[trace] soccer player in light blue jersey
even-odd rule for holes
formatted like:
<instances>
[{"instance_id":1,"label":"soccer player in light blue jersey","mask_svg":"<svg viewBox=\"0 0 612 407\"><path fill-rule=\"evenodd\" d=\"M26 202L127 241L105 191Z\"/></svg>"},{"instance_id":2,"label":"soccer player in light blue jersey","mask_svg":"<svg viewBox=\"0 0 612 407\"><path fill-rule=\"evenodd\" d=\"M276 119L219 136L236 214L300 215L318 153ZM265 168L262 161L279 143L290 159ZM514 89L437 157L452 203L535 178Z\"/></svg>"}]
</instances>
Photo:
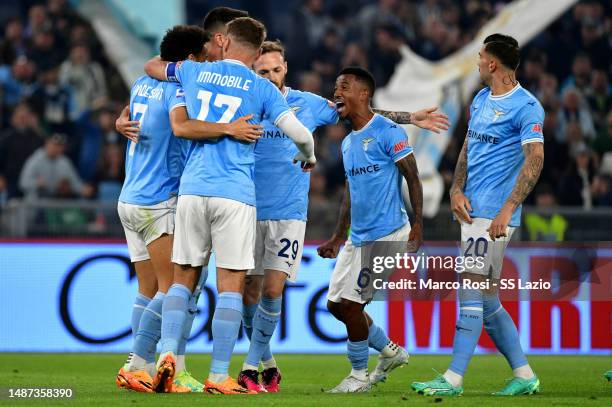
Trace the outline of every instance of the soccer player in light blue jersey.
<instances>
[{"instance_id":1,"label":"soccer player in light blue jersey","mask_svg":"<svg viewBox=\"0 0 612 407\"><path fill-rule=\"evenodd\" d=\"M415 158L405 130L390 120L374 113L370 107L370 101L375 89L374 79L368 71L357 67L350 67L341 71L336 81L334 96L339 116L350 121L353 131L342 141L342 153L347 183L339 219L333 237L317 249L319 254L323 258L338 258L329 285L327 306L330 313L346 325L348 336L347 349L352 371L339 385L328 392L333 393L368 392L373 384L368 373L369 346L380 347L381 357L388 360L386 372L407 363L408 353L389 340L382 328L372 329L373 321L364 311L365 306L372 298L365 290L361 281L362 263L362 253L368 253L376 242L406 242L405 250L415 252L422 243L422 190ZM401 190L402 177L407 181L413 213L411 228L404 206ZM351 229L350 238L346 240L349 223ZM346 241L344 248L338 253L340 246Z\"/></svg>"},{"instance_id":2,"label":"soccer player in light blue jersey","mask_svg":"<svg viewBox=\"0 0 612 407\"><path fill-rule=\"evenodd\" d=\"M186 302L213 250L216 258L218 299L212 323L213 337L213 352L210 375L206 381L206 391L215 394L251 394L255 393L238 385L228 374L229 364L242 319L242 295L246 270L254 267L255 216L254 147L253 143L239 143L224 136L213 142L199 142L192 145L180 185L176 221L175 244L173 250L173 262L177 264L175 268L174 283L167 296L173 299L164 301L162 335L162 353L158 362L158 373L154 382L161 387L172 378L175 363L176 335L184 321ZM295 143L299 151L293 159L301 162L304 170L311 169L315 162L312 133L299 122L276 87L269 81L258 76L249 68L258 57L265 34L264 25L250 18L242 17L228 23L223 52L224 60L213 63L167 63L159 59L150 60L145 67L147 73L159 79L179 81L184 88L189 116L202 120L222 123L231 120L237 113L254 115L253 121L268 120L283 130Z\"/></svg>"},{"instance_id":3,"label":"soccer player in light blue jersey","mask_svg":"<svg viewBox=\"0 0 612 407\"><path fill-rule=\"evenodd\" d=\"M128 121L127 126L133 126L126 132L129 139L126 156L126 178L119 198L118 212L125 231L129 253L137 274L139 293L133 308L132 327L135 338L133 351L116 378L118 386L138 391L152 392L151 373L155 372L154 365L156 344L160 336L160 315L163 299L173 279L170 257L174 227L174 216L180 177L182 173L189 144L188 140L176 137L185 137L197 140L234 133L239 139L257 139L258 126L247 124L246 117L229 124L208 123L188 119L185 100L182 88L174 83L163 82L144 76L137 79L132 87L129 108L133 121ZM164 58L171 61L185 60L203 61L204 57L205 32L198 27L176 26L166 33L159 48ZM184 349L189 332L186 332L180 344L181 349L178 356L177 381L187 390L202 391L202 386L184 370Z\"/></svg>"},{"instance_id":4,"label":"soccer player in light blue jersey","mask_svg":"<svg viewBox=\"0 0 612 407\"><path fill-rule=\"evenodd\" d=\"M461 225L461 240L465 256L477 255L488 257L485 268L470 270L462 274L462 278L477 281L498 280L501 273L504 251L516 227L520 225L521 205L538 180L543 164L543 135L544 111L537 99L517 82L515 73L520 61L520 52L517 41L513 38L502 34L494 34L487 37L479 53L478 65L480 76L486 87L475 96L471 106L467 135L457 163L450 193L452 210ZM421 394L455 396L463 392L463 377L481 334L483 325L500 352L504 355L513 371L513 377L502 390L493 395L505 396L536 394L539 390L539 383L522 350L516 326L500 302L497 290L459 289L460 309L453 346L453 358L447 371L432 381L412 383L412 389Z\"/></svg>"},{"instance_id":5,"label":"soccer player in light blue jersey","mask_svg":"<svg viewBox=\"0 0 612 407\"><path fill-rule=\"evenodd\" d=\"M263 121L264 133L255 146L255 181L257 204L257 228L255 250L255 268L247 272L244 301L243 325L251 342L248 354L237 382L247 388L258 391L278 392L281 375L270 349L270 340L280 318L282 295L286 280L295 281L301 260L307 214L310 174L302 171L292 163L291 157L298 151L289 138L271 122ZM255 62L254 69L260 75L268 79L277 86L300 121L313 132L320 126L338 123L339 117L334 103L315 94L299 91L286 86L285 79L288 69L283 45L278 41L265 41L262 46L261 56ZM413 124L436 132L447 127L447 118L433 109L425 109L414 113L373 110L390 118L398 123ZM378 381L383 380L388 370L383 372L390 359L382 357L376 369ZM261 359L264 368L259 381L258 366ZM372 324L370 330L377 331L378 327ZM387 343L378 346L379 352Z\"/></svg>"}]
</instances>

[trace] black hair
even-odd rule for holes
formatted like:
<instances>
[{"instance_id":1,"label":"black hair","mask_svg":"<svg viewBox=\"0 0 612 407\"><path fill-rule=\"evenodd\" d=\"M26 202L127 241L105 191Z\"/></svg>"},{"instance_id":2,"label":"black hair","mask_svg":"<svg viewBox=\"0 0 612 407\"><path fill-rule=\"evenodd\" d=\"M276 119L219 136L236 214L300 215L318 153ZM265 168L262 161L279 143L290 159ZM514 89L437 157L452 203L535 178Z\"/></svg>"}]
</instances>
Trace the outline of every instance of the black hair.
<instances>
[{"instance_id":1,"label":"black hair","mask_svg":"<svg viewBox=\"0 0 612 407\"><path fill-rule=\"evenodd\" d=\"M361 67L355 66L351 66L343 69L339 72L338 76L343 75L353 75L360 81L366 85L370 94L370 97L373 97L376 86L374 76L366 69Z\"/></svg>"},{"instance_id":2,"label":"black hair","mask_svg":"<svg viewBox=\"0 0 612 407\"><path fill-rule=\"evenodd\" d=\"M197 26L183 25L177 25L168 30L162 40L160 47L160 55L163 60L171 62L181 61L187 59L190 54L196 55L202 52L204 44L208 39L206 32L201 28Z\"/></svg>"},{"instance_id":3,"label":"black hair","mask_svg":"<svg viewBox=\"0 0 612 407\"><path fill-rule=\"evenodd\" d=\"M206 14L201 25L203 29L212 34L220 28L237 18L244 17L248 17L249 15L248 11L240 10L228 7L214 7L210 12Z\"/></svg>"},{"instance_id":4,"label":"black hair","mask_svg":"<svg viewBox=\"0 0 612 407\"><path fill-rule=\"evenodd\" d=\"M514 71L518 68L520 61L520 49L517 40L510 36L497 33L487 36L484 41L485 47L485 51L497 58L505 67Z\"/></svg>"}]
</instances>

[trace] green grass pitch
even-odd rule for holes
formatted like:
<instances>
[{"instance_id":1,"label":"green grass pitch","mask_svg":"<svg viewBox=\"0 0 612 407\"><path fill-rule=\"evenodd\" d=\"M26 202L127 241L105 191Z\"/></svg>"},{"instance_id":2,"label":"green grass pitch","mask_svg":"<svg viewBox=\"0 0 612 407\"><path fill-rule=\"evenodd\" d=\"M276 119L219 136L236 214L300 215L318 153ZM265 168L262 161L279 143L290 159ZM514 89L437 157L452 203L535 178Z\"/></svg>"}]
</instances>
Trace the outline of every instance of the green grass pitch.
<instances>
[{"instance_id":1,"label":"green grass pitch","mask_svg":"<svg viewBox=\"0 0 612 407\"><path fill-rule=\"evenodd\" d=\"M329 395L321 392L336 385L349 371L348 359L341 355L280 355L276 357L283 374L280 393L249 396L216 396L197 394L141 394L118 389L114 382L114 376L126 355L109 354L10 354L0 354L0 387L4 393L0 404L22 406L73 405L120 406L191 406L200 402L208 405L307 406L412 406L416 405L479 406L550 406L612 406L612 384L604 380L603 373L612 368L612 356L531 356L530 361L541 380L541 394L528 397L496 398L488 394L502 387L510 372L502 356L474 356L465 380L465 394L458 398L436 398L419 396L408 389L411 381L434 378L433 368L443 372L450 360L449 356L412 355L410 364L393 372L387 382L376 386L369 394ZM8 400L5 396L7 387L72 387L74 392L74 399L58 400ZM210 362L209 355L187 355L188 367L198 380L204 378ZM235 355L230 372L237 374L243 355ZM375 365L376 357L370 357L370 369Z\"/></svg>"}]
</instances>

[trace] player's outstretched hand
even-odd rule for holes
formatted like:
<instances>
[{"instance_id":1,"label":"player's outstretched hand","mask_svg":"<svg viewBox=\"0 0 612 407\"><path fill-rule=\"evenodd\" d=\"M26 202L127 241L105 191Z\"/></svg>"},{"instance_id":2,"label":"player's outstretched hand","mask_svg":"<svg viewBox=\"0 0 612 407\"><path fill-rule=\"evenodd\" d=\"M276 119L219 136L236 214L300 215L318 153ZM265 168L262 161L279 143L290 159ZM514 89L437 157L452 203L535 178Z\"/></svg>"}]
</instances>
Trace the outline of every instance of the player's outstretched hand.
<instances>
[{"instance_id":1,"label":"player's outstretched hand","mask_svg":"<svg viewBox=\"0 0 612 407\"><path fill-rule=\"evenodd\" d=\"M508 210L503 206L502 209L494 219L487 230L489 233L490 238L494 241L498 238L503 237L508 237L508 226L512 215L512 211Z\"/></svg>"},{"instance_id":2,"label":"player's outstretched hand","mask_svg":"<svg viewBox=\"0 0 612 407\"><path fill-rule=\"evenodd\" d=\"M436 113L438 107L430 107L432 108L423 109L412 113L411 123L419 127L433 132L438 133L442 130L446 130L449 128L450 124L448 116L442 113Z\"/></svg>"},{"instance_id":3,"label":"player's outstretched hand","mask_svg":"<svg viewBox=\"0 0 612 407\"><path fill-rule=\"evenodd\" d=\"M133 120L130 120L129 114L130 114L129 106L126 106L122 111L120 115L116 120L115 125L116 130L121 134L133 142L138 144L138 139L140 130L139 126L141 122Z\"/></svg>"},{"instance_id":4,"label":"player's outstretched hand","mask_svg":"<svg viewBox=\"0 0 612 407\"><path fill-rule=\"evenodd\" d=\"M471 225L472 221L469 213L473 210L472 209L469 199L460 191L458 191L451 195L451 209L457 219L461 222L465 222Z\"/></svg>"},{"instance_id":5,"label":"player's outstretched hand","mask_svg":"<svg viewBox=\"0 0 612 407\"><path fill-rule=\"evenodd\" d=\"M407 244L407 251L410 253L416 253L422 244L423 242L423 237L422 224L418 223L412 225Z\"/></svg>"},{"instance_id":6,"label":"player's outstretched hand","mask_svg":"<svg viewBox=\"0 0 612 407\"><path fill-rule=\"evenodd\" d=\"M337 257L340 247L344 242L344 240L336 237L333 237L327 241L317 248L317 251L320 257L324 258L328 258L332 259Z\"/></svg>"},{"instance_id":7,"label":"player's outstretched hand","mask_svg":"<svg viewBox=\"0 0 612 407\"><path fill-rule=\"evenodd\" d=\"M314 155L311 157L305 157L303 153L302 152L298 152L298 154L294 157L293 162L295 164L299 162L300 162L301 167L303 172L310 172L315 167L316 163L316 159Z\"/></svg>"},{"instance_id":8,"label":"player's outstretched hand","mask_svg":"<svg viewBox=\"0 0 612 407\"><path fill-rule=\"evenodd\" d=\"M254 115L250 113L249 115L241 117L234 121L229 124L229 129L228 134L237 140L242 141L250 142L254 142L258 140L263 132L262 126L249 123L248 122Z\"/></svg>"}]
</instances>

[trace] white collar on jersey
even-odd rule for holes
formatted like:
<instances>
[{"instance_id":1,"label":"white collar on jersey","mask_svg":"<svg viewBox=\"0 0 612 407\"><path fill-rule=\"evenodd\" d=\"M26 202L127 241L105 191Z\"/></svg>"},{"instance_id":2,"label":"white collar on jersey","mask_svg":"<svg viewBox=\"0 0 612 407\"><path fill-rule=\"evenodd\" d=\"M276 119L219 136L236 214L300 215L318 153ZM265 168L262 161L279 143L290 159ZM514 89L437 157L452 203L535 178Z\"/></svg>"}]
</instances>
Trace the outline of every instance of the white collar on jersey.
<instances>
[{"instance_id":1,"label":"white collar on jersey","mask_svg":"<svg viewBox=\"0 0 612 407\"><path fill-rule=\"evenodd\" d=\"M357 130L352 130L353 133L358 133L363 131L367 129L373 122L378 115L379 114L375 113L374 114L372 117L361 129Z\"/></svg>"},{"instance_id":2,"label":"white collar on jersey","mask_svg":"<svg viewBox=\"0 0 612 407\"><path fill-rule=\"evenodd\" d=\"M514 87L509 91L504 94L495 96L493 96L491 92L489 95L489 98L497 100L505 98L510 96L514 93L519 89L521 88L520 82L519 84L517 81L517 85Z\"/></svg>"},{"instance_id":3,"label":"white collar on jersey","mask_svg":"<svg viewBox=\"0 0 612 407\"><path fill-rule=\"evenodd\" d=\"M237 64L242 65L246 67L246 65L241 61L233 59L224 59L223 61Z\"/></svg>"},{"instance_id":4,"label":"white collar on jersey","mask_svg":"<svg viewBox=\"0 0 612 407\"><path fill-rule=\"evenodd\" d=\"M285 86L285 89L283 93L282 92L283 97L287 97L291 88L287 86Z\"/></svg>"}]
</instances>

